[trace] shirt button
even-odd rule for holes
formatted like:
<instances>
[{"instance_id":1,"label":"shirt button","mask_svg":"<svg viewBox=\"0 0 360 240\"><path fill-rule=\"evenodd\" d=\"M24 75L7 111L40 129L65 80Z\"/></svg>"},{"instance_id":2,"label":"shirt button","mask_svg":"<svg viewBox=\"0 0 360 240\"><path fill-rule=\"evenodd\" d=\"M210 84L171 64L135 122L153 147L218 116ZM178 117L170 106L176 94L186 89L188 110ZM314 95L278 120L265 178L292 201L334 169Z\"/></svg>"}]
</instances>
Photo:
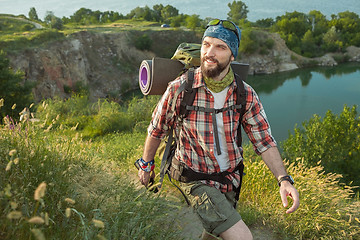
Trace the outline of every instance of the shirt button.
<instances>
[{"instance_id":1,"label":"shirt button","mask_svg":"<svg viewBox=\"0 0 360 240\"><path fill-rule=\"evenodd\" d=\"M213 149L210 149L210 152L213 152Z\"/></svg>"},{"instance_id":2,"label":"shirt button","mask_svg":"<svg viewBox=\"0 0 360 240\"><path fill-rule=\"evenodd\" d=\"M214 131L210 131L211 135L213 132Z\"/></svg>"}]
</instances>

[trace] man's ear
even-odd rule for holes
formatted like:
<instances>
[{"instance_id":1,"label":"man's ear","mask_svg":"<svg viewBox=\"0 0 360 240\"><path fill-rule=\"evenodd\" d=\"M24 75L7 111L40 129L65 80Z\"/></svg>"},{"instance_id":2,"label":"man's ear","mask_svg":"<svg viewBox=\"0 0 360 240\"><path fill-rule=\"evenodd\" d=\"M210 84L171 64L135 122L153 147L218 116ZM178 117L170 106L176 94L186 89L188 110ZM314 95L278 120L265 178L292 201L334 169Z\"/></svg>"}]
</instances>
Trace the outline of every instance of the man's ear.
<instances>
[{"instance_id":1,"label":"man's ear","mask_svg":"<svg viewBox=\"0 0 360 240\"><path fill-rule=\"evenodd\" d=\"M231 55L231 61L234 61L235 59L233 55Z\"/></svg>"}]
</instances>

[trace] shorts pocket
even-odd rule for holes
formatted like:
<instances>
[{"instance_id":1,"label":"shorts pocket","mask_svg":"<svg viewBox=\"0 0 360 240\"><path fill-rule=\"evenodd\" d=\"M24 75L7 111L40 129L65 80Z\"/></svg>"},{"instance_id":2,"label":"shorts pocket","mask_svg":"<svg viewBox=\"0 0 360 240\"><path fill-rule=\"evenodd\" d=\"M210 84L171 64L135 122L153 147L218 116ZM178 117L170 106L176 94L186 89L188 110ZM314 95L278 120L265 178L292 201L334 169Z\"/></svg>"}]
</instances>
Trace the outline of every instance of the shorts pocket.
<instances>
[{"instance_id":1,"label":"shorts pocket","mask_svg":"<svg viewBox=\"0 0 360 240\"><path fill-rule=\"evenodd\" d=\"M219 199L215 197L210 193L204 192L200 195L195 195L191 203L195 211L200 218L202 222L204 227L208 232L212 232L217 226L226 221L227 217L222 211L222 205L227 204L227 200L224 196Z\"/></svg>"}]
</instances>

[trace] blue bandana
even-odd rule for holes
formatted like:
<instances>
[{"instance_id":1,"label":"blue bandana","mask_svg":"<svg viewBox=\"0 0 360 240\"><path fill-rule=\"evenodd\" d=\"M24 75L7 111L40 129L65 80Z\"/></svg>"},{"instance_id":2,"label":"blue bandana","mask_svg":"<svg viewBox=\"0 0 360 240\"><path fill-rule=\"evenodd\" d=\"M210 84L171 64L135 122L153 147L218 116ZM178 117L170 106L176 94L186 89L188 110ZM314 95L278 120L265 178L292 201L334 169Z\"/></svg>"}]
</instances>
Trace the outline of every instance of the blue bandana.
<instances>
[{"instance_id":1,"label":"blue bandana","mask_svg":"<svg viewBox=\"0 0 360 240\"><path fill-rule=\"evenodd\" d=\"M206 37L210 37L217 38L223 41L227 44L231 51L235 59L237 57L238 53L239 44L239 40L236 34L232 31L226 28L224 28L222 24L218 24L218 25L209 26L205 31L202 40ZM240 39L241 37L241 30L235 25L238 31L239 37Z\"/></svg>"}]
</instances>

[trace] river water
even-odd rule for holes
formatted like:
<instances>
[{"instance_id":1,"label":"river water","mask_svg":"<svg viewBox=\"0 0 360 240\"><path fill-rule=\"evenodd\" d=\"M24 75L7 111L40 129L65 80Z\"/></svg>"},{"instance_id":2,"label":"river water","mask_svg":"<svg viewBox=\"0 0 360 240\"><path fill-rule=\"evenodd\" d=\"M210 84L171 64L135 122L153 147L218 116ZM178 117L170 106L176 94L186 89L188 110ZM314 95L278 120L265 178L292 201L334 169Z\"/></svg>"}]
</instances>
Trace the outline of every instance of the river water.
<instances>
[{"instance_id":1,"label":"river water","mask_svg":"<svg viewBox=\"0 0 360 240\"><path fill-rule=\"evenodd\" d=\"M359 106L360 104L360 63L348 63L333 67L324 67L310 68L275 74L267 75L249 76L247 81L257 92L264 107L271 125L272 132L277 141L280 142L288 138L289 133L293 133L295 125L301 126L303 122L308 120L315 114L322 116L329 110L337 114L341 112L345 104L348 106L358 105L357 111L360 112Z\"/></svg>"}]
</instances>

